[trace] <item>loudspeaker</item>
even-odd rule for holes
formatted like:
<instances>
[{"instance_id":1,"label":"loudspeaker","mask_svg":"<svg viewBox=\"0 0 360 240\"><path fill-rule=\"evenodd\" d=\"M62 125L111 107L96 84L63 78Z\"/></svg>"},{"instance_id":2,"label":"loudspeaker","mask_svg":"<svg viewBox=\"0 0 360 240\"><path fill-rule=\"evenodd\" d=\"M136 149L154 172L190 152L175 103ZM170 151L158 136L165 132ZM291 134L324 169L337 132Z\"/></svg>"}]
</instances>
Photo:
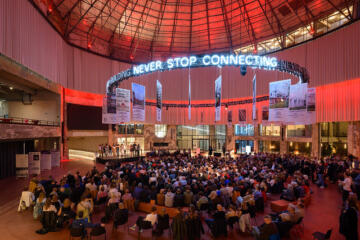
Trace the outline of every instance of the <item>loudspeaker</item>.
<instances>
[{"instance_id":1,"label":"loudspeaker","mask_svg":"<svg viewBox=\"0 0 360 240\"><path fill-rule=\"evenodd\" d=\"M240 68L240 72L242 76L245 76L247 72L247 66L241 65Z\"/></svg>"}]
</instances>

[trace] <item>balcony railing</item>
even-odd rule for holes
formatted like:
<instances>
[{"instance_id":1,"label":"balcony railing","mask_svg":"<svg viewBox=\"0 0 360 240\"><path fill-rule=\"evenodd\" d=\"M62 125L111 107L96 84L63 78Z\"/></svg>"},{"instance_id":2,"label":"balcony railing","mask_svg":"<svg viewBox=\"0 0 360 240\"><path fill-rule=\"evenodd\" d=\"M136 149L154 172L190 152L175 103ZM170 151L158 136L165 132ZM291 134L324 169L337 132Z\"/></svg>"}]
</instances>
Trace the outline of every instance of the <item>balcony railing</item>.
<instances>
[{"instance_id":1,"label":"balcony railing","mask_svg":"<svg viewBox=\"0 0 360 240\"><path fill-rule=\"evenodd\" d=\"M42 120L38 120L22 118L15 117L1 118L0 116L0 125L1 123L6 124L13 124L30 125L49 126L60 126L60 123L55 121Z\"/></svg>"}]
</instances>

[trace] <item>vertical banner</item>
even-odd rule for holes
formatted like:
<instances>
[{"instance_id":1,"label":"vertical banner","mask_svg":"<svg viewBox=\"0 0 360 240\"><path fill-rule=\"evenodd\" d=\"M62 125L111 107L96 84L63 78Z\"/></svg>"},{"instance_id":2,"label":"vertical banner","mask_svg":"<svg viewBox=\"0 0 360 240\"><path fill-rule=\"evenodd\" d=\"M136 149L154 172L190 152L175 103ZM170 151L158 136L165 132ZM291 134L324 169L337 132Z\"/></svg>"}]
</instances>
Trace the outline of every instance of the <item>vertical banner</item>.
<instances>
[{"instance_id":1,"label":"vertical banner","mask_svg":"<svg viewBox=\"0 0 360 240\"><path fill-rule=\"evenodd\" d=\"M38 175L39 173L40 175L40 152L29 152L28 157L28 161L29 175L34 174Z\"/></svg>"},{"instance_id":2,"label":"vertical banner","mask_svg":"<svg viewBox=\"0 0 360 240\"><path fill-rule=\"evenodd\" d=\"M303 124L307 122L306 105L306 101L307 83L299 83L290 86L289 103L289 109L288 116L282 120L285 121L283 122L298 124Z\"/></svg>"},{"instance_id":3,"label":"vertical banner","mask_svg":"<svg viewBox=\"0 0 360 240\"><path fill-rule=\"evenodd\" d=\"M59 167L60 165L60 152L58 151L52 151L51 154L51 166L54 167Z\"/></svg>"},{"instance_id":4,"label":"vertical banner","mask_svg":"<svg viewBox=\"0 0 360 240\"><path fill-rule=\"evenodd\" d=\"M157 121L159 122L161 121L162 113L162 85L159 80L157 80L156 85L157 86L156 91L156 109Z\"/></svg>"},{"instance_id":5,"label":"vertical banner","mask_svg":"<svg viewBox=\"0 0 360 240\"><path fill-rule=\"evenodd\" d=\"M130 90L126 89L116 88L116 118L117 122L115 123L123 123L130 122Z\"/></svg>"},{"instance_id":6,"label":"vertical banner","mask_svg":"<svg viewBox=\"0 0 360 240\"><path fill-rule=\"evenodd\" d=\"M255 74L252 81L253 91L252 109L252 120L256 120L257 119L256 108L256 74Z\"/></svg>"},{"instance_id":7,"label":"vertical banner","mask_svg":"<svg viewBox=\"0 0 360 240\"><path fill-rule=\"evenodd\" d=\"M238 115L240 116L238 116L239 122L245 122L246 120L246 109L239 109Z\"/></svg>"},{"instance_id":8,"label":"vertical banner","mask_svg":"<svg viewBox=\"0 0 360 240\"><path fill-rule=\"evenodd\" d=\"M27 177L29 173L28 159L28 155L26 154L16 154L16 177Z\"/></svg>"},{"instance_id":9,"label":"vertical banner","mask_svg":"<svg viewBox=\"0 0 360 240\"><path fill-rule=\"evenodd\" d=\"M316 88L309 88L307 89L306 98L306 107L308 112L315 112L316 108L315 104L316 100Z\"/></svg>"},{"instance_id":10,"label":"vertical banner","mask_svg":"<svg viewBox=\"0 0 360 240\"><path fill-rule=\"evenodd\" d=\"M220 75L215 81L215 121L220 121L221 115L221 98L222 80L222 76Z\"/></svg>"},{"instance_id":11,"label":"vertical banner","mask_svg":"<svg viewBox=\"0 0 360 240\"><path fill-rule=\"evenodd\" d=\"M43 170L51 170L51 164L52 160L51 155L49 152L44 152L46 153L42 153L40 159L40 169Z\"/></svg>"},{"instance_id":12,"label":"vertical banner","mask_svg":"<svg viewBox=\"0 0 360 240\"><path fill-rule=\"evenodd\" d=\"M102 123L105 124L113 124L118 123L117 119L116 110L116 95L114 94L110 94L112 95L107 95L107 96L103 98L102 119Z\"/></svg>"},{"instance_id":13,"label":"vertical banner","mask_svg":"<svg viewBox=\"0 0 360 240\"><path fill-rule=\"evenodd\" d=\"M145 87L142 85L134 83L132 83L132 108L132 120L135 121L140 121L144 122L145 120Z\"/></svg>"},{"instance_id":14,"label":"vertical banner","mask_svg":"<svg viewBox=\"0 0 360 240\"><path fill-rule=\"evenodd\" d=\"M269 85L269 121L282 121L287 117L288 113L289 99L291 80L289 78L288 80L284 80L280 81L272 82Z\"/></svg>"},{"instance_id":15,"label":"vertical banner","mask_svg":"<svg viewBox=\"0 0 360 240\"><path fill-rule=\"evenodd\" d=\"M316 121L316 104L315 106L316 98L316 88L309 88L307 89L306 98L306 108L308 117L307 118L309 123L315 123Z\"/></svg>"},{"instance_id":16,"label":"vertical banner","mask_svg":"<svg viewBox=\"0 0 360 240\"><path fill-rule=\"evenodd\" d=\"M191 120L191 79L190 68L188 69L189 73L188 77L189 81L189 86L188 91L189 89L188 96L188 120Z\"/></svg>"}]
</instances>

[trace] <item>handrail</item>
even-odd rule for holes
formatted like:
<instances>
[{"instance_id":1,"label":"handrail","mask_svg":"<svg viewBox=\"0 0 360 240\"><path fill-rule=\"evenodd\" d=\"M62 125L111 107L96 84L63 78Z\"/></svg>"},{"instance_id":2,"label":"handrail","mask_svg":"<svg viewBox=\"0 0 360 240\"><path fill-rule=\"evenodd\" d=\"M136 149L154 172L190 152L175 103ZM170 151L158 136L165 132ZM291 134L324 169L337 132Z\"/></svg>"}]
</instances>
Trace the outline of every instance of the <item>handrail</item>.
<instances>
[{"instance_id":1,"label":"handrail","mask_svg":"<svg viewBox=\"0 0 360 240\"><path fill-rule=\"evenodd\" d=\"M8 117L4 118L0 117L0 125L1 123L8 124L13 124L30 125L49 126L60 126L60 123L55 121L42 120L34 119L21 118L15 117Z\"/></svg>"}]
</instances>

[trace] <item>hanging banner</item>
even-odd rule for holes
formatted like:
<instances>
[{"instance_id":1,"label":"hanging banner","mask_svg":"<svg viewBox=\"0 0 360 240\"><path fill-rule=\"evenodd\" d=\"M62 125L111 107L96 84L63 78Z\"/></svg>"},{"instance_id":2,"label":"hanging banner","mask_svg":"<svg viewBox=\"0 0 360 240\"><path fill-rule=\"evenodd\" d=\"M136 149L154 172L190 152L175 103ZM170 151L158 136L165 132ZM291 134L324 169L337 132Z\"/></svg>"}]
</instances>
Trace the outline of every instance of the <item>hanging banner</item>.
<instances>
[{"instance_id":1,"label":"hanging banner","mask_svg":"<svg viewBox=\"0 0 360 240\"><path fill-rule=\"evenodd\" d=\"M316 98L316 88L308 88L306 94L306 106L308 123L312 123L310 124L316 123L316 104L315 106Z\"/></svg>"},{"instance_id":2,"label":"hanging banner","mask_svg":"<svg viewBox=\"0 0 360 240\"><path fill-rule=\"evenodd\" d=\"M215 81L215 121L220 121L221 117L221 99L222 81L222 76L220 75Z\"/></svg>"},{"instance_id":3,"label":"hanging banner","mask_svg":"<svg viewBox=\"0 0 360 240\"><path fill-rule=\"evenodd\" d=\"M316 88L309 88L307 89L306 98L306 105L307 105L306 107L308 112L315 112L316 108L315 106L316 98Z\"/></svg>"},{"instance_id":4,"label":"hanging banner","mask_svg":"<svg viewBox=\"0 0 360 240\"><path fill-rule=\"evenodd\" d=\"M269 121L283 121L288 115L289 99L291 80L289 79L287 80L278 81L274 82L271 82L269 86Z\"/></svg>"},{"instance_id":5,"label":"hanging banner","mask_svg":"<svg viewBox=\"0 0 360 240\"><path fill-rule=\"evenodd\" d=\"M29 173L28 159L28 155L26 154L16 154L16 177L27 177Z\"/></svg>"},{"instance_id":6,"label":"hanging banner","mask_svg":"<svg viewBox=\"0 0 360 240\"><path fill-rule=\"evenodd\" d=\"M52 151L51 154L51 166L54 167L59 167L60 165L60 152L58 151Z\"/></svg>"},{"instance_id":7,"label":"hanging banner","mask_svg":"<svg viewBox=\"0 0 360 240\"><path fill-rule=\"evenodd\" d=\"M159 122L161 121L162 113L162 85L159 80L157 80L156 85L157 86L156 91L156 109L157 121Z\"/></svg>"},{"instance_id":8,"label":"hanging banner","mask_svg":"<svg viewBox=\"0 0 360 240\"><path fill-rule=\"evenodd\" d=\"M256 110L256 74L255 74L252 81L253 89L253 93L252 108L252 120L256 120L257 119Z\"/></svg>"},{"instance_id":9,"label":"hanging banner","mask_svg":"<svg viewBox=\"0 0 360 240\"><path fill-rule=\"evenodd\" d=\"M145 87L142 85L134 83L132 83L132 120L135 121L139 121L144 122L145 120Z\"/></svg>"},{"instance_id":10,"label":"hanging banner","mask_svg":"<svg viewBox=\"0 0 360 240\"><path fill-rule=\"evenodd\" d=\"M40 174L40 156L41 156L40 152L29 152L28 157L28 161L29 175L36 174L36 175Z\"/></svg>"},{"instance_id":11,"label":"hanging banner","mask_svg":"<svg viewBox=\"0 0 360 240\"><path fill-rule=\"evenodd\" d=\"M42 153L40 159L40 169L43 170L51 170L51 164L52 160L51 155L49 152L45 152L47 153Z\"/></svg>"},{"instance_id":12,"label":"hanging banner","mask_svg":"<svg viewBox=\"0 0 360 240\"><path fill-rule=\"evenodd\" d=\"M116 88L116 117L117 123L123 123L130 122L130 90L126 89L118 88Z\"/></svg>"},{"instance_id":13,"label":"hanging banner","mask_svg":"<svg viewBox=\"0 0 360 240\"><path fill-rule=\"evenodd\" d=\"M189 89L188 96L188 120L191 120L191 79L190 70L189 68L189 73L188 77L189 81L189 86L188 91Z\"/></svg>"},{"instance_id":14,"label":"hanging banner","mask_svg":"<svg viewBox=\"0 0 360 240\"><path fill-rule=\"evenodd\" d=\"M288 116L282 120L284 121L284 122L296 124L304 124L308 121L306 111L306 101L307 83L299 83L290 86L289 103L289 109Z\"/></svg>"},{"instance_id":15,"label":"hanging banner","mask_svg":"<svg viewBox=\"0 0 360 240\"><path fill-rule=\"evenodd\" d=\"M239 122L245 122L246 120L246 109L239 109L238 115L240 116L238 116Z\"/></svg>"},{"instance_id":16,"label":"hanging banner","mask_svg":"<svg viewBox=\"0 0 360 240\"><path fill-rule=\"evenodd\" d=\"M116 98L115 94L111 94L113 95L108 95L103 98L102 118L102 123L105 124L114 124L118 123L117 119L116 110Z\"/></svg>"}]
</instances>

